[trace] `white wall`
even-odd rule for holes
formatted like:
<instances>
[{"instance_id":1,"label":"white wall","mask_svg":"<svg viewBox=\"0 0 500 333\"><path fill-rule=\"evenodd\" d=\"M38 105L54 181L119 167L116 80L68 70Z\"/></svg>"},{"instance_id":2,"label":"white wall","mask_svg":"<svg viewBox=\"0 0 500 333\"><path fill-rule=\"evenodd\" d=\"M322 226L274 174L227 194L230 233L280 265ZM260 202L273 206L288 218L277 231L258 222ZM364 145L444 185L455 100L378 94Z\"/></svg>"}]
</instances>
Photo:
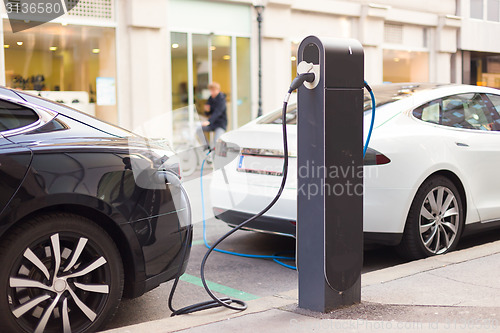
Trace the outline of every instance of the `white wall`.
<instances>
[{"instance_id":1,"label":"white wall","mask_svg":"<svg viewBox=\"0 0 500 333\"><path fill-rule=\"evenodd\" d=\"M262 68L263 72L262 79L263 93L262 91L263 107L263 114L265 114L275 110L281 107L283 99L291 82L290 41L289 39L268 38L263 38L263 55Z\"/></svg>"},{"instance_id":2,"label":"white wall","mask_svg":"<svg viewBox=\"0 0 500 333\"><path fill-rule=\"evenodd\" d=\"M278 106L287 84L282 77L290 77L290 66L289 55L280 48L291 49L291 40L300 40L311 34L326 37L354 38L360 40L365 49L365 78L372 84L382 83L383 79L383 50L388 49L421 52L428 52L428 64L415 64L420 71L422 67L428 68L428 73L416 76L443 83L451 82L452 72L459 70L456 66L452 68L451 55L457 53L457 34L462 20L453 18L456 13L456 0L430 0L416 1L382 0L375 1L359 0L270 0L264 12L264 57L263 64L266 69L272 68L274 75L265 73L264 105L263 109L265 114ZM403 24L403 40L397 44L391 44L384 42L384 23ZM460 73L454 72L452 77L461 77Z\"/></svg>"},{"instance_id":3,"label":"white wall","mask_svg":"<svg viewBox=\"0 0 500 333\"><path fill-rule=\"evenodd\" d=\"M147 0L155 3L151 6L143 6L143 2L139 0L130 0L128 1L117 1L118 21L117 35L118 61L117 65L119 110L119 124L126 128L135 130L151 137L162 137L171 138L172 133L171 114L171 92L169 71L170 67L169 46L169 33L167 27L167 2L163 0ZM155 13L151 12L148 8L156 8ZM140 129L143 124L147 124L146 128Z\"/></svg>"},{"instance_id":4,"label":"white wall","mask_svg":"<svg viewBox=\"0 0 500 333\"><path fill-rule=\"evenodd\" d=\"M497 53L500 52L500 23L496 22L490 22L473 19L464 18L463 20L460 38L460 48L464 50L487 52L493 52Z\"/></svg>"}]
</instances>

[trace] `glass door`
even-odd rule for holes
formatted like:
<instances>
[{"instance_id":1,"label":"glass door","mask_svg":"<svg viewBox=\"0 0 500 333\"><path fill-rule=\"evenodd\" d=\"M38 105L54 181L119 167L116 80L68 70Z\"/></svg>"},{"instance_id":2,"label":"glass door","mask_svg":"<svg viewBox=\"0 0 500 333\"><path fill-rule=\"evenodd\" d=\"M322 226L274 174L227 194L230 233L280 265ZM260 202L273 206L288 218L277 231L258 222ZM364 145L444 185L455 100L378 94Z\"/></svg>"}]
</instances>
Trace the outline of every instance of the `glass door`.
<instances>
[{"instance_id":1,"label":"glass door","mask_svg":"<svg viewBox=\"0 0 500 333\"><path fill-rule=\"evenodd\" d=\"M175 110L183 109L190 126L193 130L198 117L193 115L204 116L204 105L210 96L208 84L213 81L219 83L222 91L226 96L227 106L228 130L235 129L251 120L251 97L250 38L243 37L175 32L171 32L172 94L172 109L174 113L173 121L175 129Z\"/></svg>"},{"instance_id":2,"label":"glass door","mask_svg":"<svg viewBox=\"0 0 500 333\"><path fill-rule=\"evenodd\" d=\"M226 95L227 106L228 130L233 129L232 122L233 118L232 109L232 83L231 62L233 61L231 55L231 37L227 36L213 36L211 39L211 46L212 72L212 81L219 83L221 87L221 91Z\"/></svg>"},{"instance_id":3,"label":"glass door","mask_svg":"<svg viewBox=\"0 0 500 333\"><path fill-rule=\"evenodd\" d=\"M199 115L203 115L204 105L209 96L208 84L210 83L211 69L211 63L209 51L210 43L210 39L208 35L194 34L192 35L193 67L193 82L194 100L193 102Z\"/></svg>"},{"instance_id":4,"label":"glass door","mask_svg":"<svg viewBox=\"0 0 500 333\"><path fill-rule=\"evenodd\" d=\"M236 48L237 86L237 123L238 127L242 126L249 122L252 118L251 107L251 75L250 42L250 38L242 37L236 37Z\"/></svg>"},{"instance_id":5,"label":"glass door","mask_svg":"<svg viewBox=\"0 0 500 333\"><path fill-rule=\"evenodd\" d=\"M187 106L189 102L188 97L188 62L187 33L181 33L173 32L171 35L171 66L172 88L172 109L176 110L181 108Z\"/></svg>"}]
</instances>

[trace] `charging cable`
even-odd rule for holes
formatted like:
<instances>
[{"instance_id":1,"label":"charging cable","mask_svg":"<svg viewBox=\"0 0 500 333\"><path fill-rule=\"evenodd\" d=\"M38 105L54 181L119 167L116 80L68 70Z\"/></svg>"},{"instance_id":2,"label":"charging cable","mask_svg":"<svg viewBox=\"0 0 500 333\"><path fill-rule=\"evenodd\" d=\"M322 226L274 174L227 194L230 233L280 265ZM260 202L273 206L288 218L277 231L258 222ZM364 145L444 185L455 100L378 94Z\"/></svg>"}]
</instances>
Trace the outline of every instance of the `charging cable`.
<instances>
[{"instance_id":1,"label":"charging cable","mask_svg":"<svg viewBox=\"0 0 500 333\"><path fill-rule=\"evenodd\" d=\"M201 279L203 286L205 290L212 300L195 304L176 310L172 307L173 296L179 280L181 269L179 271L172 287L168 301L168 306L172 312L171 316L190 313L217 307L225 307L233 310L242 311L248 307L244 301L228 297L222 298L218 298L210 289L207 284L205 277L205 267L207 260L210 255L219 244L235 232L263 215L271 209L280 197L284 190L288 174L288 149L286 121L286 112L289 99L292 92L305 82L313 82L315 75L312 73L304 73L297 76L293 81L283 102L282 119L282 132L284 157L282 182L277 193L271 202L261 211L232 229L217 240L207 251L202 259L200 271ZM186 250L183 255L185 258Z\"/></svg>"},{"instance_id":2,"label":"charging cable","mask_svg":"<svg viewBox=\"0 0 500 333\"><path fill-rule=\"evenodd\" d=\"M227 253L244 257L261 258L265 257L275 259L291 259L290 257L270 256L259 256L239 254L233 252L216 249L219 244L235 232L263 215L270 210L279 199L284 190L288 174L288 158L289 160L286 121L286 113L289 100L291 93L298 88L305 82L313 82L315 78L315 73L308 72L300 74L293 80L283 102L282 117L283 150L284 154L282 182L277 193L274 198L263 210L236 226L217 240L211 246L206 242L206 237L204 200L202 201L203 213L203 227L204 241L208 249L203 258L201 264L200 273L203 286L205 290L212 300L195 304L176 310L172 306L173 297L181 275L182 266L180 268L171 290L168 301L169 308L172 312L171 316L191 313L207 309L219 307L225 307L233 310L240 311L247 309L247 305L244 301L228 297L218 298L210 289L207 284L205 277L205 266L208 258L212 252L216 250L223 253ZM373 128L375 112L375 99L372 90L365 81L365 86L371 95L372 103L372 116L371 125L363 151L363 158L367 149ZM186 237L183 255L183 260L187 253L187 246L191 240L191 237ZM201 172L203 173L203 168L206 158L205 158L202 164L202 168ZM202 192L203 188L202 178L200 177ZM212 152L208 151L207 157ZM295 268L291 265L290 268ZM290 265L282 264L288 266Z\"/></svg>"},{"instance_id":3,"label":"charging cable","mask_svg":"<svg viewBox=\"0 0 500 333\"><path fill-rule=\"evenodd\" d=\"M364 159L371 137L373 130L375 118L376 104L374 93L369 85L366 81L364 81L365 87L369 93L371 98L372 112L372 114L370 126L365 144L363 150L363 159Z\"/></svg>"},{"instance_id":4,"label":"charging cable","mask_svg":"<svg viewBox=\"0 0 500 333\"><path fill-rule=\"evenodd\" d=\"M214 251L226 254L247 258L264 259L271 259L275 262L287 268L291 269L296 270L296 267L285 263L280 260L295 260L295 257L286 256L282 256L282 254L291 253L289 252L284 252L276 253L272 255L258 255L246 254L230 251L215 248ZM206 237L206 225L205 208L204 197L203 174L204 166L206 159L206 157L201 164L200 181L200 185L202 208L203 236L203 240L206 247L208 248L212 247L208 243ZM207 152L207 157L211 153Z\"/></svg>"},{"instance_id":5,"label":"charging cable","mask_svg":"<svg viewBox=\"0 0 500 333\"><path fill-rule=\"evenodd\" d=\"M215 248L214 251L222 253L246 258L265 259L271 259L280 265L290 269L296 270L296 267L283 262L280 260L294 260L295 257L282 256L281 254L291 253L289 252L282 252L271 255L257 255L247 254ZM202 206L203 237L204 244L208 248L212 247L208 243L206 237L206 225L205 208L204 197L203 174L206 157L201 164L200 179L200 187ZM372 89L365 80L364 84L371 97L372 107L372 113L371 122L367 138L363 150L363 157L364 159L370 140L373 129L375 116L375 98ZM314 81L314 73L305 73L298 76L292 81L290 88L292 91L298 88L304 82ZM208 151L207 157L212 152Z\"/></svg>"}]
</instances>

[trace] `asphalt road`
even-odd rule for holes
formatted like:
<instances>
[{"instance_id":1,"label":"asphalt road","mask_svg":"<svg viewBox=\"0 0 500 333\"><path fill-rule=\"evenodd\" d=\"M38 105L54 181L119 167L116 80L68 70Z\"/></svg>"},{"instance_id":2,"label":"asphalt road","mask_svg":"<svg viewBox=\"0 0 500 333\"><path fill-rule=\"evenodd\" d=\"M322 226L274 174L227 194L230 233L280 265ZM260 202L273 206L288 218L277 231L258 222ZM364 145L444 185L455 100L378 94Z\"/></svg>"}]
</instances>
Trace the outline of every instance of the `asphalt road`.
<instances>
[{"instance_id":1,"label":"asphalt road","mask_svg":"<svg viewBox=\"0 0 500 333\"><path fill-rule=\"evenodd\" d=\"M249 300L272 295L297 288L297 271L282 266L270 260L245 258L219 253L213 253L208 260L205 272L207 280L217 284L214 289L222 292L215 292L218 296L229 295L245 300ZM192 250L188 268L176 291L173 304L176 309L198 302L210 299L203 288L199 285L200 269L200 263L207 249L203 243L201 216L201 202L199 194L199 179L195 178L185 184L190 194L194 213L194 237ZM167 282L139 298L130 300L124 298L114 318L105 328L109 329L164 318L172 314L166 305L173 282ZM280 236L244 231L238 231L221 244L219 248L242 253L271 255L277 252L295 251L295 239ZM363 273L396 265L404 262L389 246L365 251ZM217 220L210 216L209 198L205 198L207 202L205 209L207 217L207 239L210 244L230 229L222 222ZM461 241L459 248L463 249L491 241L500 239L500 230L477 235ZM204 180L207 193L210 176ZM295 264L292 260L288 264Z\"/></svg>"}]
</instances>

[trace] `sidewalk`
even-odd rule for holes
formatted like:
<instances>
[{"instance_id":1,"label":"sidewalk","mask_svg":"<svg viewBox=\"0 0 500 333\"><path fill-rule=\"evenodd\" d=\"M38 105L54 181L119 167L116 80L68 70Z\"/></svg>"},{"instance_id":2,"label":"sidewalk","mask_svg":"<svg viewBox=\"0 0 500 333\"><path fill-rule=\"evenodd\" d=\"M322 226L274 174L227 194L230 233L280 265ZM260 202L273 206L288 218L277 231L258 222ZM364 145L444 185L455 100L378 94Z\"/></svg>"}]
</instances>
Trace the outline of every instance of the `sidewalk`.
<instances>
[{"instance_id":1,"label":"sidewalk","mask_svg":"<svg viewBox=\"0 0 500 333\"><path fill-rule=\"evenodd\" d=\"M144 323L107 331L111 333L202 332L331 332L380 332L384 331L405 332L500 332L500 240L468 249L371 272L362 275L362 304L340 309L327 314L314 313L297 308L297 290L248 302L248 310L241 312L236 312L225 309L216 309Z\"/></svg>"}]
</instances>

